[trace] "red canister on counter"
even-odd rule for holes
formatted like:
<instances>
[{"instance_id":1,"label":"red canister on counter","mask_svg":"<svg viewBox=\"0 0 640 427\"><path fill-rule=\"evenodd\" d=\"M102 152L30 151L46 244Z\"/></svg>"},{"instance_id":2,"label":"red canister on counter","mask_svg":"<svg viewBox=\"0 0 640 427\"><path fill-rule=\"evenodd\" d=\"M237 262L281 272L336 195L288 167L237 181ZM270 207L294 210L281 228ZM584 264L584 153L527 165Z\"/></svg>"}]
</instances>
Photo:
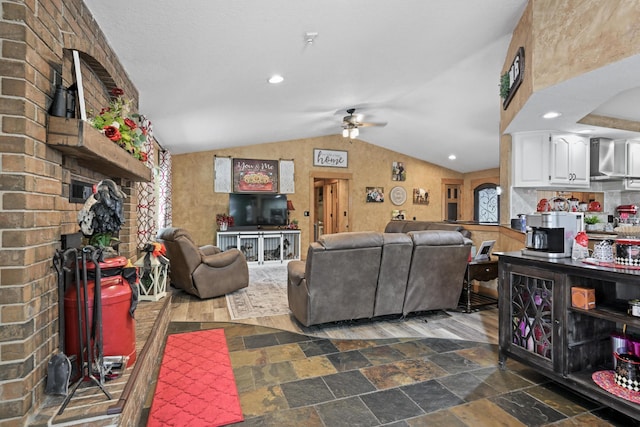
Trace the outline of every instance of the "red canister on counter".
<instances>
[{"instance_id":1,"label":"red canister on counter","mask_svg":"<svg viewBox=\"0 0 640 427\"><path fill-rule=\"evenodd\" d=\"M640 266L640 239L628 238L619 238L615 240L616 246L616 252L615 263L618 264L630 266Z\"/></svg>"}]
</instances>

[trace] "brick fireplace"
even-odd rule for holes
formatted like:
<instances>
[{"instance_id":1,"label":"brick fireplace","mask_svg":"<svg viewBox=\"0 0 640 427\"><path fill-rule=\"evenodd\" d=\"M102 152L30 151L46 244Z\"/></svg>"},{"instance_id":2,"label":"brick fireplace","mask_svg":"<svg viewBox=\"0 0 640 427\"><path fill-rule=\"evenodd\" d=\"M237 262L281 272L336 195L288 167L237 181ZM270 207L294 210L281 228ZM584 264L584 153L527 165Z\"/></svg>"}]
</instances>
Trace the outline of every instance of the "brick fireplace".
<instances>
[{"instance_id":1,"label":"brick fireplace","mask_svg":"<svg viewBox=\"0 0 640 427\"><path fill-rule=\"evenodd\" d=\"M44 398L47 363L58 347L58 319L56 275L52 267L53 254L61 247L61 235L78 232L77 214L83 204L70 201L71 180L94 184L105 178L113 178L127 195L125 210L126 223L120 232L119 253L128 258L136 257L136 198L135 181L144 179L129 173L129 166L114 167L100 156L101 148L93 153L75 153L54 144L47 110L51 104L56 82L61 78L65 88L74 82L72 50L78 50L82 59L82 72L87 110L97 111L108 103L108 89L115 87L123 88L127 97L137 105L137 92L82 0L36 0L21 2L0 0L3 15L0 21L2 54L0 65L0 121L0 359L0 425L26 425ZM104 147L111 149L115 145L104 137Z\"/></svg>"}]
</instances>

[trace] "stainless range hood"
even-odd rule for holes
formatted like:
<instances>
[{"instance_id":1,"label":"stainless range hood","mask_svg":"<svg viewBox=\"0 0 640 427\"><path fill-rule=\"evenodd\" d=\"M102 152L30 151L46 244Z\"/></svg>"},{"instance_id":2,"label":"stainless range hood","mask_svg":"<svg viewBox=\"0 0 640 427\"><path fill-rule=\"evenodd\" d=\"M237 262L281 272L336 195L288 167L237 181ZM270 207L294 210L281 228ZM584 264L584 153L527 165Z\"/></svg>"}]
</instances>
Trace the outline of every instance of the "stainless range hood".
<instances>
[{"instance_id":1,"label":"stainless range hood","mask_svg":"<svg viewBox=\"0 0 640 427\"><path fill-rule=\"evenodd\" d=\"M590 177L591 181L621 181L627 178L637 178L639 177L627 175L628 140L623 139L619 140L614 140L607 138L592 138L590 142Z\"/></svg>"}]
</instances>

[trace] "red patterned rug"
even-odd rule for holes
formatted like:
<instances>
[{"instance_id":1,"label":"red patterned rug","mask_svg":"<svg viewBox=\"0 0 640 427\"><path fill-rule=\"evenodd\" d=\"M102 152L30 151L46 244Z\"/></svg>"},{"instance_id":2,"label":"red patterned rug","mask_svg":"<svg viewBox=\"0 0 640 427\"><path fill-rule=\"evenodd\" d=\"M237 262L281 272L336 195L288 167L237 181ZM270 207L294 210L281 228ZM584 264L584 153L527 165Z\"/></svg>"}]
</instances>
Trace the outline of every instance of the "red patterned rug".
<instances>
[{"instance_id":1,"label":"red patterned rug","mask_svg":"<svg viewBox=\"0 0 640 427\"><path fill-rule=\"evenodd\" d=\"M220 426L242 421L243 417L223 328L178 334L168 336L147 426L187 426L191 427L202 426Z\"/></svg>"}]
</instances>

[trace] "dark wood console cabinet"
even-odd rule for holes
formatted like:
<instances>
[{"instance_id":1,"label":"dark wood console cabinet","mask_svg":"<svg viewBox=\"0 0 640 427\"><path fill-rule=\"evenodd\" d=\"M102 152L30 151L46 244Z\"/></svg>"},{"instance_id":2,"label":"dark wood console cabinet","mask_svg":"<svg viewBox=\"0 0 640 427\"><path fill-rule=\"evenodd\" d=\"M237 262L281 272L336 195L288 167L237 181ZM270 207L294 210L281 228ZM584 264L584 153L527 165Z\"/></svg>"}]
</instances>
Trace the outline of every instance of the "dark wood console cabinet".
<instances>
[{"instance_id":1,"label":"dark wood console cabinet","mask_svg":"<svg viewBox=\"0 0 640 427\"><path fill-rule=\"evenodd\" d=\"M640 271L595 266L568 259L547 259L524 256L519 252L499 253L499 349L500 365L504 367L507 358L512 358L535 368L543 374L573 390L636 419L640 419L640 405L615 396L598 386L592 379L592 374L597 371L613 369L612 333L621 332L626 324L628 331L640 332L640 318L627 314L627 303L629 299L640 298ZM587 310L571 307L571 290L573 286L596 289L596 308Z\"/></svg>"}]
</instances>

